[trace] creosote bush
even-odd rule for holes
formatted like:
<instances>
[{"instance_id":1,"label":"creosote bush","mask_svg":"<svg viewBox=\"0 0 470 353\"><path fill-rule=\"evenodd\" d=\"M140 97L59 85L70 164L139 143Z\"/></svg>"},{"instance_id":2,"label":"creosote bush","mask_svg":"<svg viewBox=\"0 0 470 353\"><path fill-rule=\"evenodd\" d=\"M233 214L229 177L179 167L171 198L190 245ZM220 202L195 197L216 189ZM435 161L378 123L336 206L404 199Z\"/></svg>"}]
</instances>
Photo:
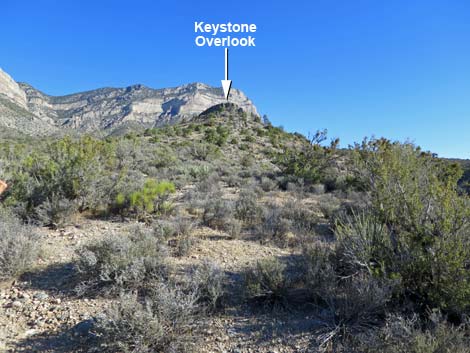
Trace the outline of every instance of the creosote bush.
<instances>
[{"instance_id":1,"label":"creosote bush","mask_svg":"<svg viewBox=\"0 0 470 353\"><path fill-rule=\"evenodd\" d=\"M470 256L470 199L466 196L458 193L458 182L462 172L456 165L441 161L431 154L423 152L411 144L392 143L386 140L372 140L356 146L355 151L357 172L364 184L368 186L371 199L370 220L358 218L350 220L338 229L343 246L349 253L348 257L365 266L377 276L383 278L399 279L402 284L401 291L402 296L414 302L420 309L433 308L459 315L470 311L470 274L468 267Z\"/></svg>"},{"instance_id":2,"label":"creosote bush","mask_svg":"<svg viewBox=\"0 0 470 353\"><path fill-rule=\"evenodd\" d=\"M327 178L331 178L332 173L331 170L334 166L334 162L338 158L337 153L337 148L339 140L333 140L328 147L321 145L326 139L327 130L319 131L310 138L307 143L303 144L301 149L295 148L286 148L276 156L275 162L281 169L284 175L293 176L297 178L301 178L307 183L312 184L316 184L320 182L324 182Z\"/></svg>"},{"instance_id":3,"label":"creosote bush","mask_svg":"<svg viewBox=\"0 0 470 353\"><path fill-rule=\"evenodd\" d=\"M101 203L108 202L102 199L108 195L110 186L107 182L113 173L106 171L108 167L114 166L118 169L113 156L114 145L89 137L85 136L75 140L68 137L39 144L33 147L20 145L12 152L11 150L6 153L8 160L7 171L11 176L13 186L5 202L6 205L17 205L21 202L24 206L23 215L29 218L37 218L37 208L46 202L50 203L42 208L48 209L52 219L58 214L57 200L69 200L75 202L79 210L84 210L91 207L96 207Z\"/></svg>"}]
</instances>

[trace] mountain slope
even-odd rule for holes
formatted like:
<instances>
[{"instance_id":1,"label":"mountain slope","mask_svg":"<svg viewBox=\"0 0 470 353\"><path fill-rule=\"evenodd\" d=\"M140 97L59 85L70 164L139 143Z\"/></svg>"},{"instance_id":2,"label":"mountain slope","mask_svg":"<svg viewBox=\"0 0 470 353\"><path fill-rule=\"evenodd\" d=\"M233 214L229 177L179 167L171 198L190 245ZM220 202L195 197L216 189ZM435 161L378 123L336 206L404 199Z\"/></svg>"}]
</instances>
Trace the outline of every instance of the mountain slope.
<instances>
[{"instance_id":1,"label":"mountain slope","mask_svg":"<svg viewBox=\"0 0 470 353\"><path fill-rule=\"evenodd\" d=\"M222 89L213 87L200 83L194 83L172 88L154 89L141 85L135 85L124 88L105 88L63 96L50 96L25 83L18 84L2 70L0 76L0 96L5 102L0 102L0 126L20 129L27 133L45 133L62 129L71 129L83 132L111 131L115 129L130 125L138 125L144 127L152 127L191 119L212 106L225 102ZM256 108L251 101L240 91L233 89L230 96L230 101L248 113L258 115ZM8 108L12 103L15 107Z\"/></svg>"}]
</instances>

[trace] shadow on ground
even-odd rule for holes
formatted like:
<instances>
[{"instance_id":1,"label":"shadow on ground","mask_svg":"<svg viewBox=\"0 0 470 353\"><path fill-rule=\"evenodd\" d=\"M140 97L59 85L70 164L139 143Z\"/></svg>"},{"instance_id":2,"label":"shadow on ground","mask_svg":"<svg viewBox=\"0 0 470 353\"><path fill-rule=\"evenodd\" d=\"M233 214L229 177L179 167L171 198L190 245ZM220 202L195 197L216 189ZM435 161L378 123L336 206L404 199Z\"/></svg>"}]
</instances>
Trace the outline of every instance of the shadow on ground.
<instances>
[{"instance_id":1,"label":"shadow on ground","mask_svg":"<svg viewBox=\"0 0 470 353\"><path fill-rule=\"evenodd\" d=\"M15 345L14 352L20 352L24 353L28 352L45 353L78 353L93 352L89 349L92 347L92 337L89 336L88 333L83 331L83 322L70 329L67 329L61 332L47 332L35 335L21 340Z\"/></svg>"},{"instance_id":2,"label":"shadow on ground","mask_svg":"<svg viewBox=\"0 0 470 353\"><path fill-rule=\"evenodd\" d=\"M22 286L26 289L34 289L43 291L55 296L76 296L74 289L78 284L79 278L73 263L62 263L60 264L55 264L42 269L25 273L21 276L20 280L26 284Z\"/></svg>"}]
</instances>

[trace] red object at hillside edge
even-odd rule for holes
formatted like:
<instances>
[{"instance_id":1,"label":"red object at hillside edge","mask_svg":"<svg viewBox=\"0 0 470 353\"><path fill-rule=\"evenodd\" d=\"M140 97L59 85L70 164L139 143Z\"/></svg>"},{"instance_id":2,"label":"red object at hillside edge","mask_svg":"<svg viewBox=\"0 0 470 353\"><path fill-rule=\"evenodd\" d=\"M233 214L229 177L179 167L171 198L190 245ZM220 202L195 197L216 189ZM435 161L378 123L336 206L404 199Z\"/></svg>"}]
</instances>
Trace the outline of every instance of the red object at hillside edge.
<instances>
[{"instance_id":1,"label":"red object at hillside edge","mask_svg":"<svg viewBox=\"0 0 470 353\"><path fill-rule=\"evenodd\" d=\"M0 180L0 196L8 187L8 186L4 181Z\"/></svg>"}]
</instances>

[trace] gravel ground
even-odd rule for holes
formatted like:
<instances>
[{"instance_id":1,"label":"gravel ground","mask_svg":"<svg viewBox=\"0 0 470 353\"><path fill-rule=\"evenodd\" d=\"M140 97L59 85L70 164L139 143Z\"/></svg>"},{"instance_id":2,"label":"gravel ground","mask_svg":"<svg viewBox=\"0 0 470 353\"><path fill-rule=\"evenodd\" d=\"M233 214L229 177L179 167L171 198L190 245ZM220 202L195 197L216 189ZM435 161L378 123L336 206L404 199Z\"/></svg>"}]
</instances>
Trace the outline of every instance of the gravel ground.
<instances>
[{"instance_id":1,"label":"gravel ground","mask_svg":"<svg viewBox=\"0 0 470 353\"><path fill-rule=\"evenodd\" d=\"M75 225L59 230L39 229L42 255L35 267L18 280L0 283L0 352L80 352L80 340L87 335L92 318L102 312L111 304L112 300L103 298L78 298L73 291L76 281L73 263L76 249L87 242L98 239L110 231L119 230L130 224L124 223L83 219L78 219ZM223 312L201 319L197 326L201 329L202 338L194 352L232 352L236 353L261 352L279 353L284 352L311 352L312 333L321 326L321 322L315 319L313 308L301 307L278 309L267 308L254 310L255 305L247 304L228 305ZM236 289L241 279L240 273L261 258L269 256L276 256L288 261L296 256L292 251L261 244L253 240L233 239L209 228L201 227L195 229L193 236L199 240L186 257L171 259L176 268L184 269L201 262L207 258L218 264L233 281L233 299L238 295Z\"/></svg>"}]
</instances>

